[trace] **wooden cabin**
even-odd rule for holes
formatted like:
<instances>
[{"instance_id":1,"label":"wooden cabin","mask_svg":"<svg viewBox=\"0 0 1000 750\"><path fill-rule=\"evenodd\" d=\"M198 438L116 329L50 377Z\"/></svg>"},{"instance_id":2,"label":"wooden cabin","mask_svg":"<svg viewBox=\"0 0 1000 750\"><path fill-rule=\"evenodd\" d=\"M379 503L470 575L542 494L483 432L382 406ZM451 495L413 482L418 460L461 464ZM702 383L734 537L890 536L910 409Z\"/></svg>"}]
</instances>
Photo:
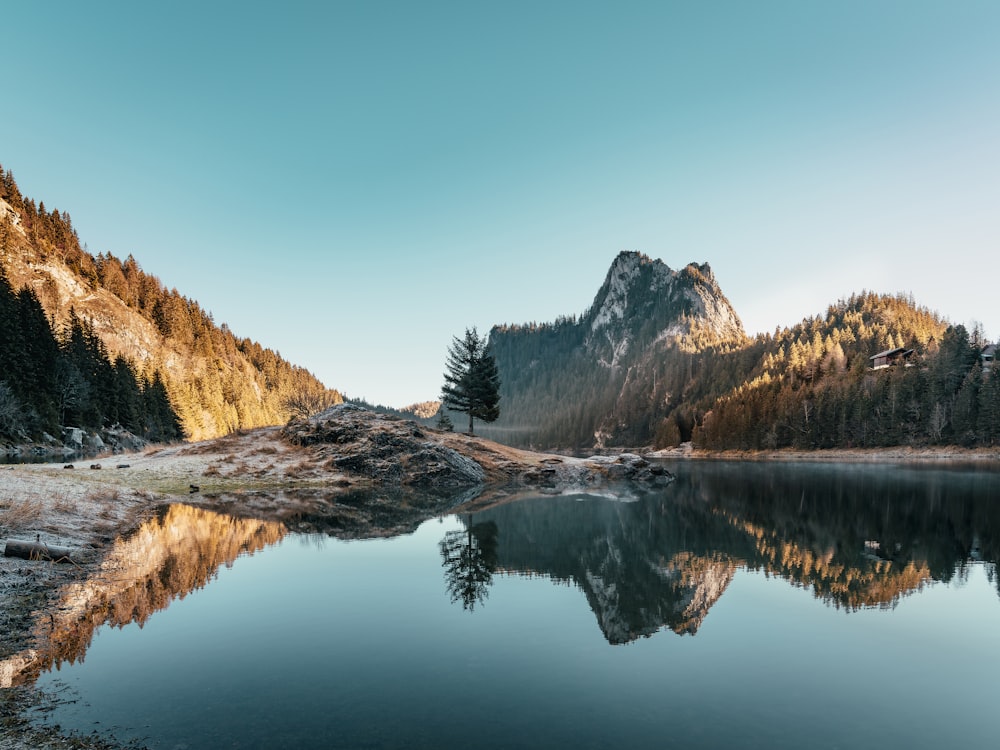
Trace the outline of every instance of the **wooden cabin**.
<instances>
[{"instance_id":1,"label":"wooden cabin","mask_svg":"<svg viewBox=\"0 0 1000 750\"><path fill-rule=\"evenodd\" d=\"M881 352L870 357L872 364L872 369L877 370L905 363L911 358L914 353L914 349L906 349L902 347L892 349Z\"/></svg>"}]
</instances>

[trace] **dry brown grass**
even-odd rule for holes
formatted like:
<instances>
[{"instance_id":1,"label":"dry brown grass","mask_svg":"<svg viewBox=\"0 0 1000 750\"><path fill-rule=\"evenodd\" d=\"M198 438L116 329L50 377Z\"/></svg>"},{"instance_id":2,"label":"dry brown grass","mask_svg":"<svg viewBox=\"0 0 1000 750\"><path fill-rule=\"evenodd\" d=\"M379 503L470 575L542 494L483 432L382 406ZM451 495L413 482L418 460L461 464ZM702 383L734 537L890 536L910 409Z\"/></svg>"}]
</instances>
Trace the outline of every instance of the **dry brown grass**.
<instances>
[{"instance_id":1,"label":"dry brown grass","mask_svg":"<svg viewBox=\"0 0 1000 750\"><path fill-rule=\"evenodd\" d=\"M65 495L64 495L56 499L52 507L56 512L65 513L76 513L78 510L78 503L74 500Z\"/></svg>"},{"instance_id":2,"label":"dry brown grass","mask_svg":"<svg viewBox=\"0 0 1000 750\"><path fill-rule=\"evenodd\" d=\"M244 476L252 474L252 469L245 461L241 461L240 463L234 466L229 476L233 477Z\"/></svg>"},{"instance_id":3,"label":"dry brown grass","mask_svg":"<svg viewBox=\"0 0 1000 750\"><path fill-rule=\"evenodd\" d=\"M287 468L285 472L285 476L290 479L305 478L311 476L317 467L313 462L307 461L302 461Z\"/></svg>"},{"instance_id":4,"label":"dry brown grass","mask_svg":"<svg viewBox=\"0 0 1000 750\"><path fill-rule=\"evenodd\" d=\"M217 465L212 464L207 467L202 473L203 476L208 477L219 477L223 475Z\"/></svg>"},{"instance_id":5,"label":"dry brown grass","mask_svg":"<svg viewBox=\"0 0 1000 750\"><path fill-rule=\"evenodd\" d=\"M274 468L274 464L269 464L260 468L255 472L254 471L254 476L262 478L268 475Z\"/></svg>"},{"instance_id":6,"label":"dry brown grass","mask_svg":"<svg viewBox=\"0 0 1000 750\"><path fill-rule=\"evenodd\" d=\"M43 515L43 507L41 502L35 498L22 500L6 501L0 503L0 525L13 530L23 529L38 523Z\"/></svg>"},{"instance_id":7,"label":"dry brown grass","mask_svg":"<svg viewBox=\"0 0 1000 750\"><path fill-rule=\"evenodd\" d=\"M120 492L118 488L109 488L111 489L96 490L92 491L88 494L86 499L91 502L100 503L105 503L109 504L118 502L121 498Z\"/></svg>"},{"instance_id":8,"label":"dry brown grass","mask_svg":"<svg viewBox=\"0 0 1000 750\"><path fill-rule=\"evenodd\" d=\"M183 455L194 455L219 452L225 449L231 450L237 447L241 441L243 436L239 431L219 438L207 440L187 446L179 452Z\"/></svg>"}]
</instances>

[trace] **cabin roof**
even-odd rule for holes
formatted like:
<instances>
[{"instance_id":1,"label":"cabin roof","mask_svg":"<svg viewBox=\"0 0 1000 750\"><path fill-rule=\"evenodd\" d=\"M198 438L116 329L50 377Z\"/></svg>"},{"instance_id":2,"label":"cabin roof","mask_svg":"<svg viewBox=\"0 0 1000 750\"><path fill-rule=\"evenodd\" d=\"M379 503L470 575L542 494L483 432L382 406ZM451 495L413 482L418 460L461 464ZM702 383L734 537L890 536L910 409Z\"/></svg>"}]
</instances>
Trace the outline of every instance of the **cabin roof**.
<instances>
[{"instance_id":1,"label":"cabin roof","mask_svg":"<svg viewBox=\"0 0 1000 750\"><path fill-rule=\"evenodd\" d=\"M893 349L887 350L871 356L870 359L874 359L887 357L891 356L895 354L906 354L907 352L912 353L913 350L907 350L903 347L898 347Z\"/></svg>"}]
</instances>

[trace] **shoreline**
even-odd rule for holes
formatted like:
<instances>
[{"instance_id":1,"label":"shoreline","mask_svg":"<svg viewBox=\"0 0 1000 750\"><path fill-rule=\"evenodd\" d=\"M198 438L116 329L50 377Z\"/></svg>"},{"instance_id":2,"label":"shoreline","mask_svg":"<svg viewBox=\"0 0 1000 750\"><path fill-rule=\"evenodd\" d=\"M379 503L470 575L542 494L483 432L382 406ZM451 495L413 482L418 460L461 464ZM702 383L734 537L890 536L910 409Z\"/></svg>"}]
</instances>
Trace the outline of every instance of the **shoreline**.
<instances>
[{"instance_id":1,"label":"shoreline","mask_svg":"<svg viewBox=\"0 0 1000 750\"><path fill-rule=\"evenodd\" d=\"M713 451L683 447L648 452L643 454L649 458L701 461L808 462L823 463L893 463L996 464L1000 467L1000 447L990 448L965 448L958 446L928 446L924 447L896 446L873 448L839 448L804 450L787 448L770 450L729 450Z\"/></svg>"}]
</instances>

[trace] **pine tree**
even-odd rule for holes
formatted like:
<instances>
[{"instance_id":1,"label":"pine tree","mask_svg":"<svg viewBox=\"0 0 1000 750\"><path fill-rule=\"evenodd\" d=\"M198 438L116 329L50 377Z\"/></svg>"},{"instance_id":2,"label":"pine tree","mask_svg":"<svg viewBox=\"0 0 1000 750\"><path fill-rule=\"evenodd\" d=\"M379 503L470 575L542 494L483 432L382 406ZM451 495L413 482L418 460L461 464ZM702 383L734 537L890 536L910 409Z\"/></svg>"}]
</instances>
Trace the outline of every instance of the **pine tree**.
<instances>
[{"instance_id":1,"label":"pine tree","mask_svg":"<svg viewBox=\"0 0 1000 750\"><path fill-rule=\"evenodd\" d=\"M435 424L437 429L446 432L452 432L454 428L453 423L443 408L438 412L438 418Z\"/></svg>"},{"instance_id":2,"label":"pine tree","mask_svg":"<svg viewBox=\"0 0 1000 750\"><path fill-rule=\"evenodd\" d=\"M477 331L466 329L464 339L453 338L448 354L441 397L444 407L469 415L469 433L472 434L475 417L485 422L494 422L499 416L499 395L500 381L494 356L488 349L486 340L479 337Z\"/></svg>"}]
</instances>

